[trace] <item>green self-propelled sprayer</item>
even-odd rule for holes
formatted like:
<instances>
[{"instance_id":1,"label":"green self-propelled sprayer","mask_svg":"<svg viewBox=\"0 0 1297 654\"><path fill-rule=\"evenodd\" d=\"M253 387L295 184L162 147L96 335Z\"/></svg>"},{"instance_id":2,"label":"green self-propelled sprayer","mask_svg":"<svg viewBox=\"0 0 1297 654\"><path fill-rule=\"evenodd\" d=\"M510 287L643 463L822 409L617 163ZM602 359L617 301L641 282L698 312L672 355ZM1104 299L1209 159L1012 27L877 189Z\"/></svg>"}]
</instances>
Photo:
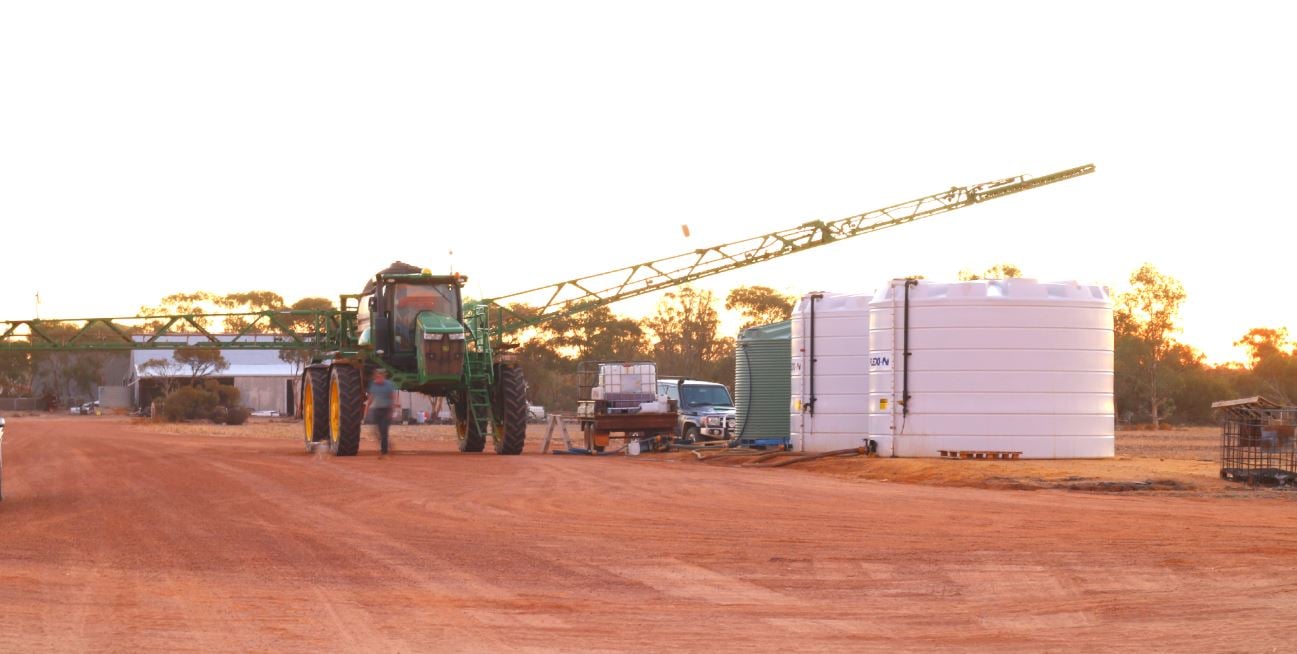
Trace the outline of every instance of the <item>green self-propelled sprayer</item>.
<instances>
[{"instance_id":1,"label":"green self-propelled sprayer","mask_svg":"<svg viewBox=\"0 0 1297 654\"><path fill-rule=\"evenodd\" d=\"M454 412L460 451L482 452L489 433L498 454L520 454L524 445L527 413L526 384L516 357L499 348L488 320L489 304L478 304L464 309L461 291L467 279L464 275L432 275L428 270L396 262L369 281L360 295L342 295L342 337L339 349L325 352L305 368L302 381L302 412L308 447L327 442L330 452L345 457L358 452L367 377L375 369L382 368L399 389L447 399Z\"/></svg>"}]
</instances>

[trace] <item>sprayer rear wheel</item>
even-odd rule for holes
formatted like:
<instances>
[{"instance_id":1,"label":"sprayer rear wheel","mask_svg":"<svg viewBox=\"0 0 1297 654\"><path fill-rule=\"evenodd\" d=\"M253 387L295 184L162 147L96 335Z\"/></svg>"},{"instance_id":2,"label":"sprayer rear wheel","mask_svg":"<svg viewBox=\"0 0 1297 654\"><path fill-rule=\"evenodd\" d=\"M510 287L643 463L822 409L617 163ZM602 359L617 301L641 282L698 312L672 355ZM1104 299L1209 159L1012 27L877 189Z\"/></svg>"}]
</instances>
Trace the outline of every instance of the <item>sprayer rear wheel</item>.
<instances>
[{"instance_id":1,"label":"sprayer rear wheel","mask_svg":"<svg viewBox=\"0 0 1297 654\"><path fill-rule=\"evenodd\" d=\"M499 371L500 394L502 402L502 434L495 444L496 453L506 455L517 455L521 453L525 444L527 421L526 382L521 368L513 366L502 366Z\"/></svg>"},{"instance_id":2,"label":"sprayer rear wheel","mask_svg":"<svg viewBox=\"0 0 1297 654\"><path fill-rule=\"evenodd\" d=\"M339 365L332 368L329 383L329 424L330 452L337 456L353 456L358 452L363 417L364 403L363 386L360 371L352 366Z\"/></svg>"}]
</instances>

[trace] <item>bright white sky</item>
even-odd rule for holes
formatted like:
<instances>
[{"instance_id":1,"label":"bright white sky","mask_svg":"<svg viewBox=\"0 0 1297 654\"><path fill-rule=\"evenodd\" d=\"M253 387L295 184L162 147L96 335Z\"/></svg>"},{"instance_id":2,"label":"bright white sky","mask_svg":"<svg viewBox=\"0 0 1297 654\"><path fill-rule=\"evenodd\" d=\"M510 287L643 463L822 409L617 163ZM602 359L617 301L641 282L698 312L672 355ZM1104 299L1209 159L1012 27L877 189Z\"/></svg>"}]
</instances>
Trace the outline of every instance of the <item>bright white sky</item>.
<instances>
[{"instance_id":1,"label":"bright white sky","mask_svg":"<svg viewBox=\"0 0 1297 654\"><path fill-rule=\"evenodd\" d=\"M288 298L358 292L366 277L396 258L434 268L468 273L473 295L492 296L819 219L832 219L939 191L1016 174L1042 174L1093 161L1096 174L714 278L708 289L763 283L790 293L866 290L908 273L939 279L1009 261L1039 279L1078 279L1123 288L1130 273L1147 260L1185 284L1184 339L1217 361L1240 358L1231 345L1251 326L1297 326L1297 303L1286 295L1294 267L1292 204L1297 106L1290 87L1297 46L1281 3L945 3L275 2L10 2L0 12L0 318L32 318L37 290L42 318L129 314L173 291L273 289ZM642 314L650 301L613 305L619 313Z\"/></svg>"}]
</instances>

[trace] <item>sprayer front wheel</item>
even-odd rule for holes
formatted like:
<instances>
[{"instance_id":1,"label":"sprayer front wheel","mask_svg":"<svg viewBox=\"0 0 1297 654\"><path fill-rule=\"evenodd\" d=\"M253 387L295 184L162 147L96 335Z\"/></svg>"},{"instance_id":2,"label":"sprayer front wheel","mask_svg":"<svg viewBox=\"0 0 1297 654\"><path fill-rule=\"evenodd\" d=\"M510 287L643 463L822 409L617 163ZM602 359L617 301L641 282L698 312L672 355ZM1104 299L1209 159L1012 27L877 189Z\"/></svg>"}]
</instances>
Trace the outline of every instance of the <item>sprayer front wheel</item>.
<instances>
[{"instance_id":1,"label":"sprayer front wheel","mask_svg":"<svg viewBox=\"0 0 1297 654\"><path fill-rule=\"evenodd\" d=\"M455 412L456 432L459 452L483 452L485 445L485 433L479 427L476 421L472 419L471 413L468 405L469 401L467 393L463 393L454 405Z\"/></svg>"},{"instance_id":2,"label":"sprayer front wheel","mask_svg":"<svg viewBox=\"0 0 1297 654\"><path fill-rule=\"evenodd\" d=\"M305 447L308 452L313 450L315 444L329 439L328 407L329 395L329 374L326 368L308 368L303 372L300 404L303 418Z\"/></svg>"},{"instance_id":3,"label":"sprayer front wheel","mask_svg":"<svg viewBox=\"0 0 1297 654\"><path fill-rule=\"evenodd\" d=\"M363 419L364 402L363 387L360 371L352 366L338 365L333 368L330 374L328 392L330 452L337 456L354 456L358 451Z\"/></svg>"}]
</instances>

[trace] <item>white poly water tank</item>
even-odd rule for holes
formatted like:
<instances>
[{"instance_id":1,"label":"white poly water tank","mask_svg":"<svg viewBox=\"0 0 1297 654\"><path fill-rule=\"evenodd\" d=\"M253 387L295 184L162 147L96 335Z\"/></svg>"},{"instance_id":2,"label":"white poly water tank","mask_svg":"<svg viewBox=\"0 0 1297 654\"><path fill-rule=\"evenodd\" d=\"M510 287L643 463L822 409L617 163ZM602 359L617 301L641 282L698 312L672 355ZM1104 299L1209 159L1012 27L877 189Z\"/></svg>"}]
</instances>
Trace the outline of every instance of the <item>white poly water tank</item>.
<instances>
[{"instance_id":1,"label":"white poly water tank","mask_svg":"<svg viewBox=\"0 0 1297 654\"><path fill-rule=\"evenodd\" d=\"M936 457L940 450L1021 452L1023 458L1097 458L1114 456L1113 341L1112 305L1107 288L1070 282L1044 283L1024 278L948 283L896 280L871 301L869 340L869 428L881 454L908 457Z\"/></svg>"},{"instance_id":2,"label":"white poly water tank","mask_svg":"<svg viewBox=\"0 0 1297 654\"><path fill-rule=\"evenodd\" d=\"M869 396L868 375L870 294L811 293L801 298L794 308L791 329L791 399L790 434L792 448L797 451L826 451L864 446L869 438L868 405Z\"/></svg>"}]
</instances>

